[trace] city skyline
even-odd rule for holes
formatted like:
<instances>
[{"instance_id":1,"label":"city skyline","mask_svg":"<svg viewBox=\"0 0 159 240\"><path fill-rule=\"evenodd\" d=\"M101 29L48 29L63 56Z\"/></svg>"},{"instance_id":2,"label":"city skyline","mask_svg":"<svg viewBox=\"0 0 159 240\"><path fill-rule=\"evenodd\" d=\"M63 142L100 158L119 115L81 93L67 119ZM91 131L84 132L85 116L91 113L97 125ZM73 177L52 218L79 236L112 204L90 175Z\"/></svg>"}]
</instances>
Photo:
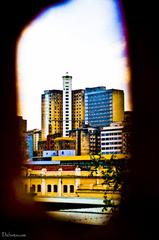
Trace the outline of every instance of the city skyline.
<instances>
[{"instance_id":1,"label":"city skyline","mask_svg":"<svg viewBox=\"0 0 159 240\"><path fill-rule=\"evenodd\" d=\"M125 96L125 110L131 110L130 94L128 89L130 82L130 72L128 67L127 48L126 38L124 34L124 27L122 24L120 9L117 1L107 1L101 0L100 2L96 0L93 3L89 0L81 1L75 0L63 5L58 5L54 8L50 8L36 18L22 33L19 40L17 50L17 66L20 108L18 114L23 116L28 122L28 129L41 128L41 95L45 90L58 89L62 89L62 77L67 71L72 77L72 89L84 89L87 87L106 86L107 89L114 88L124 90Z\"/></svg>"}]
</instances>

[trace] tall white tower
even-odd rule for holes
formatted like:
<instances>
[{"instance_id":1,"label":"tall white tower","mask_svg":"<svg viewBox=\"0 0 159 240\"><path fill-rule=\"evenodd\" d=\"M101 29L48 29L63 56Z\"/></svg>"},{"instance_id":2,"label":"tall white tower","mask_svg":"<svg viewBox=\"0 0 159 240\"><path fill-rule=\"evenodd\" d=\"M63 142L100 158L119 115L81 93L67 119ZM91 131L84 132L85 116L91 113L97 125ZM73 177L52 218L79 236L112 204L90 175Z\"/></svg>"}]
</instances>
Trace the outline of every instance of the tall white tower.
<instances>
[{"instance_id":1,"label":"tall white tower","mask_svg":"<svg viewBox=\"0 0 159 240\"><path fill-rule=\"evenodd\" d=\"M72 76L69 76L68 72L66 72L66 75L62 77L63 79L63 136L65 137L69 136L69 130L72 130Z\"/></svg>"}]
</instances>

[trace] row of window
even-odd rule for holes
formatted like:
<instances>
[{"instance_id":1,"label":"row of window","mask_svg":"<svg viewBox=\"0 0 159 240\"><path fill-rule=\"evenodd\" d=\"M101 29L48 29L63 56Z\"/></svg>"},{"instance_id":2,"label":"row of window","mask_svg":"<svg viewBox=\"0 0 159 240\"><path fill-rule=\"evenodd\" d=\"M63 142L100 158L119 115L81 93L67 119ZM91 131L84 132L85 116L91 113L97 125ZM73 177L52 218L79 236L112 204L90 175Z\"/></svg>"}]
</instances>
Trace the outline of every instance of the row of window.
<instances>
[{"instance_id":1,"label":"row of window","mask_svg":"<svg viewBox=\"0 0 159 240\"><path fill-rule=\"evenodd\" d=\"M114 149L122 150L122 147L102 147L101 150L116 150Z\"/></svg>"},{"instance_id":2,"label":"row of window","mask_svg":"<svg viewBox=\"0 0 159 240\"><path fill-rule=\"evenodd\" d=\"M102 151L102 154L118 154L122 151L119 150L115 150L117 151Z\"/></svg>"},{"instance_id":3,"label":"row of window","mask_svg":"<svg viewBox=\"0 0 159 240\"><path fill-rule=\"evenodd\" d=\"M69 193L74 193L74 185L63 185L63 192L66 193L71 192ZM58 185L54 185L48 184L47 187L47 192L56 192L54 193L58 192ZM33 184L30 189L31 192L37 192L35 191L40 192L42 191L42 189L41 184L36 185L34 184ZM28 189L28 188L27 184L24 185L26 193Z\"/></svg>"},{"instance_id":4,"label":"row of window","mask_svg":"<svg viewBox=\"0 0 159 240\"><path fill-rule=\"evenodd\" d=\"M111 132L107 133L102 133L101 136L110 136L117 135L121 134L122 131L117 131L119 132L109 133Z\"/></svg>"},{"instance_id":5,"label":"row of window","mask_svg":"<svg viewBox=\"0 0 159 240\"><path fill-rule=\"evenodd\" d=\"M107 141L114 140L121 140L122 139L121 135L120 137L111 137L107 138L109 137L105 138L101 138L101 141L105 141L109 140Z\"/></svg>"},{"instance_id":6,"label":"row of window","mask_svg":"<svg viewBox=\"0 0 159 240\"><path fill-rule=\"evenodd\" d=\"M101 144L102 146L107 145L121 145L121 141L119 142L102 142Z\"/></svg>"}]
</instances>

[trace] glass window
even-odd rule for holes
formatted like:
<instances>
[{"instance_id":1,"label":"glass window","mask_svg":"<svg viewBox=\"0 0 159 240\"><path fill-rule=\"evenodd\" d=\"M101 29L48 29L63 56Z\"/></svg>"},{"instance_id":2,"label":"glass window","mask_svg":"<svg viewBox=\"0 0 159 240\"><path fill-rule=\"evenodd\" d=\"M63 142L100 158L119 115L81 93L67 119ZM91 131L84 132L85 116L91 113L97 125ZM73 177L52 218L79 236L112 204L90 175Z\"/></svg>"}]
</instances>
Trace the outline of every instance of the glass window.
<instances>
[{"instance_id":1,"label":"glass window","mask_svg":"<svg viewBox=\"0 0 159 240\"><path fill-rule=\"evenodd\" d=\"M74 185L70 185L70 193L74 193Z\"/></svg>"},{"instance_id":2,"label":"glass window","mask_svg":"<svg viewBox=\"0 0 159 240\"><path fill-rule=\"evenodd\" d=\"M41 184L37 185L37 192L41 192L41 185L39 185Z\"/></svg>"},{"instance_id":3,"label":"glass window","mask_svg":"<svg viewBox=\"0 0 159 240\"><path fill-rule=\"evenodd\" d=\"M64 185L63 188L63 192L66 193L67 193L68 189L67 191L67 185Z\"/></svg>"},{"instance_id":4,"label":"glass window","mask_svg":"<svg viewBox=\"0 0 159 240\"><path fill-rule=\"evenodd\" d=\"M58 192L58 187L59 186L55 185L52 187L54 188L54 192Z\"/></svg>"},{"instance_id":5,"label":"glass window","mask_svg":"<svg viewBox=\"0 0 159 240\"><path fill-rule=\"evenodd\" d=\"M34 194L35 190L35 186L34 183L31 187L30 192L33 192Z\"/></svg>"},{"instance_id":6,"label":"glass window","mask_svg":"<svg viewBox=\"0 0 159 240\"><path fill-rule=\"evenodd\" d=\"M51 192L51 185L47 185L47 192Z\"/></svg>"}]
</instances>

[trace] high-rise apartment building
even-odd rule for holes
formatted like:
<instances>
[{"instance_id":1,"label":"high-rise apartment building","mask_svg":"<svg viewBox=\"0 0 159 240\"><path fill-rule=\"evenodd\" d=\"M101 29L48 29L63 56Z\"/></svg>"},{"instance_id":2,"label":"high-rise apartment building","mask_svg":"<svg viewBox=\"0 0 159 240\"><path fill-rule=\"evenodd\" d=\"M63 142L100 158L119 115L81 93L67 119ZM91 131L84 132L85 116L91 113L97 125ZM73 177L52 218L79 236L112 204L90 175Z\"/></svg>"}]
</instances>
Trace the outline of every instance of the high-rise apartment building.
<instances>
[{"instance_id":1,"label":"high-rise apartment building","mask_svg":"<svg viewBox=\"0 0 159 240\"><path fill-rule=\"evenodd\" d=\"M123 153L123 127L122 123L113 123L108 126L101 129L101 153L104 154L119 154Z\"/></svg>"},{"instance_id":2,"label":"high-rise apartment building","mask_svg":"<svg viewBox=\"0 0 159 240\"><path fill-rule=\"evenodd\" d=\"M80 89L78 90L73 90L72 93L72 129L74 129L81 128L83 123L84 123L85 110L83 109L85 109L84 104L84 90Z\"/></svg>"},{"instance_id":3,"label":"high-rise apartment building","mask_svg":"<svg viewBox=\"0 0 159 240\"><path fill-rule=\"evenodd\" d=\"M46 140L48 134L49 135L58 133L62 134L63 124L62 119L63 121L63 94L62 90L46 90L42 96L41 101L41 105L42 127L42 140Z\"/></svg>"},{"instance_id":4,"label":"high-rise apartment building","mask_svg":"<svg viewBox=\"0 0 159 240\"><path fill-rule=\"evenodd\" d=\"M69 77L68 72L62 77L63 79L63 135L64 137L68 137L69 136L69 132L72 128L72 76L70 76Z\"/></svg>"},{"instance_id":5,"label":"high-rise apartment building","mask_svg":"<svg viewBox=\"0 0 159 240\"><path fill-rule=\"evenodd\" d=\"M110 89L107 90L105 87L95 87L91 88L86 88L85 91L85 124L89 124L93 127L102 127L110 125L113 122L122 122L124 118L124 93L122 90Z\"/></svg>"}]
</instances>

